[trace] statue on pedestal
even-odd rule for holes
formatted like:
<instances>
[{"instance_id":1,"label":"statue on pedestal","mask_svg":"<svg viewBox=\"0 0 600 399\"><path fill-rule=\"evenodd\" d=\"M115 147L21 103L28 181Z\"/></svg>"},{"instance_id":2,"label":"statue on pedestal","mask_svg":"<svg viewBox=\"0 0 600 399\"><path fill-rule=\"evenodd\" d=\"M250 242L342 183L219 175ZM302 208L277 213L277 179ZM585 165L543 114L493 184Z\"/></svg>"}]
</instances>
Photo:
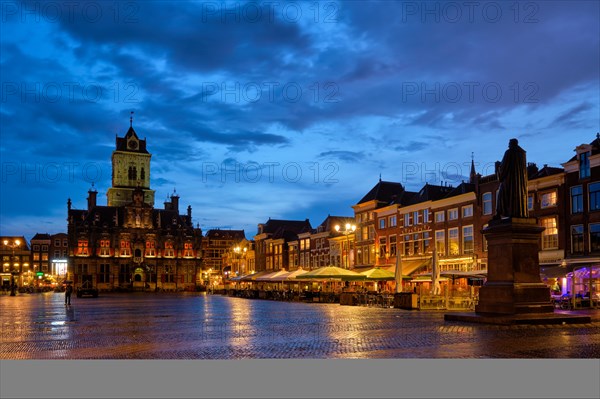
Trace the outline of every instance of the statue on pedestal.
<instances>
[{"instance_id":1,"label":"statue on pedestal","mask_svg":"<svg viewBox=\"0 0 600 399\"><path fill-rule=\"evenodd\" d=\"M505 153L497 173L500 183L497 196L496 211L494 219L500 219L504 217L511 218L528 218L527 197L527 180L526 153L518 144L518 140L513 138L509 142L509 148Z\"/></svg>"}]
</instances>

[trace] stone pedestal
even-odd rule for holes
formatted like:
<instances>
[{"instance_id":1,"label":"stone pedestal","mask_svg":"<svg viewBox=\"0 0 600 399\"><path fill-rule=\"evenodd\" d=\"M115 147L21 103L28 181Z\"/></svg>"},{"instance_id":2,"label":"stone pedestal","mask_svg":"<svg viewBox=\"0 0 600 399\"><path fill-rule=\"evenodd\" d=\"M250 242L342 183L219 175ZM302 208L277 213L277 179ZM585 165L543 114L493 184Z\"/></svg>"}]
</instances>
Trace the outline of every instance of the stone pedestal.
<instances>
[{"instance_id":1,"label":"stone pedestal","mask_svg":"<svg viewBox=\"0 0 600 399\"><path fill-rule=\"evenodd\" d=\"M591 323L591 316L567 314L555 311L550 299L550 289L541 282L538 256L540 235L544 228L537 226L535 219L529 218L493 220L483 232L488 242L488 280L479 291L479 300L474 313L451 313L444 316L446 321L461 321L477 323L510 325L517 324L556 324Z\"/></svg>"},{"instance_id":2,"label":"stone pedestal","mask_svg":"<svg viewBox=\"0 0 600 399\"><path fill-rule=\"evenodd\" d=\"M530 313L552 313L554 308L551 302L549 288L541 282L538 256L540 235L544 228L538 226L535 219L531 218L522 219L512 218L513 219L493 220L483 232L488 243L488 275L487 282L480 288L478 305L474 308L477 314L499 314L504 315Z\"/></svg>"}]
</instances>

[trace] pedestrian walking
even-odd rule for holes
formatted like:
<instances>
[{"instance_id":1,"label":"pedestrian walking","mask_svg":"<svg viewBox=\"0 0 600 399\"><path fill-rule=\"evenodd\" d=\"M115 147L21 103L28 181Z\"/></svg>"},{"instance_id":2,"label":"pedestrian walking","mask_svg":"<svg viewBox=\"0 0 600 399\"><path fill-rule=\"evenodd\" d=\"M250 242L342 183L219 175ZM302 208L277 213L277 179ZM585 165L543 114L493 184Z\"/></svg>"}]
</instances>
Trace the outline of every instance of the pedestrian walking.
<instances>
[{"instance_id":1,"label":"pedestrian walking","mask_svg":"<svg viewBox=\"0 0 600 399\"><path fill-rule=\"evenodd\" d=\"M73 288L71 284L67 284L65 291L65 305L70 305L71 299L71 295L73 291Z\"/></svg>"}]
</instances>

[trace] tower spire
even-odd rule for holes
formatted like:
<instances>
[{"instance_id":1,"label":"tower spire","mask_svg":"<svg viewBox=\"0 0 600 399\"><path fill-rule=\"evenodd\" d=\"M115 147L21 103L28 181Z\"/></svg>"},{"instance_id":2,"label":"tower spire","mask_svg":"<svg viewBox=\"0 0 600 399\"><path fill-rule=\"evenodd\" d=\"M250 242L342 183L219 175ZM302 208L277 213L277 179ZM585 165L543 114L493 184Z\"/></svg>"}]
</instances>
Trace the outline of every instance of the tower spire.
<instances>
[{"instance_id":1,"label":"tower spire","mask_svg":"<svg viewBox=\"0 0 600 399\"><path fill-rule=\"evenodd\" d=\"M471 161L470 179L469 183L474 184L476 180L476 174L474 162L474 152L472 152L471 155L472 160Z\"/></svg>"},{"instance_id":2,"label":"tower spire","mask_svg":"<svg viewBox=\"0 0 600 399\"><path fill-rule=\"evenodd\" d=\"M132 127L132 124L134 111L131 111L130 114L130 127Z\"/></svg>"}]
</instances>

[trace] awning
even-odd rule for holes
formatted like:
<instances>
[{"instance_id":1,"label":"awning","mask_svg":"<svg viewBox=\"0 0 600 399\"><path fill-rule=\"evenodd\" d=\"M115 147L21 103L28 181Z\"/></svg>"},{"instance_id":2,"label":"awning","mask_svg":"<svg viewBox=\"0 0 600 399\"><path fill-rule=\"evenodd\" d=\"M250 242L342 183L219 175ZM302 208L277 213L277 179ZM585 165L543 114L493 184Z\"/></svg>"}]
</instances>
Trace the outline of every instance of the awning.
<instances>
[{"instance_id":1,"label":"awning","mask_svg":"<svg viewBox=\"0 0 600 399\"><path fill-rule=\"evenodd\" d=\"M277 271L266 274L257 278L256 281L266 282L270 282L283 281L282 277L290 273L284 270L286 269L282 269Z\"/></svg>"},{"instance_id":2,"label":"awning","mask_svg":"<svg viewBox=\"0 0 600 399\"><path fill-rule=\"evenodd\" d=\"M269 274L273 272L271 270L267 271L266 270L264 271L256 272L256 273L249 275L245 276L240 280L243 281L256 281L256 279L267 274Z\"/></svg>"},{"instance_id":3,"label":"awning","mask_svg":"<svg viewBox=\"0 0 600 399\"><path fill-rule=\"evenodd\" d=\"M431 259L419 259L417 260L402 260L402 272L404 276L409 275L413 273L423 267L431 265ZM384 270L387 270L395 272L395 264L388 264L384 265L376 266L371 265L361 266L354 267L352 270L359 273L378 267Z\"/></svg>"}]
</instances>

